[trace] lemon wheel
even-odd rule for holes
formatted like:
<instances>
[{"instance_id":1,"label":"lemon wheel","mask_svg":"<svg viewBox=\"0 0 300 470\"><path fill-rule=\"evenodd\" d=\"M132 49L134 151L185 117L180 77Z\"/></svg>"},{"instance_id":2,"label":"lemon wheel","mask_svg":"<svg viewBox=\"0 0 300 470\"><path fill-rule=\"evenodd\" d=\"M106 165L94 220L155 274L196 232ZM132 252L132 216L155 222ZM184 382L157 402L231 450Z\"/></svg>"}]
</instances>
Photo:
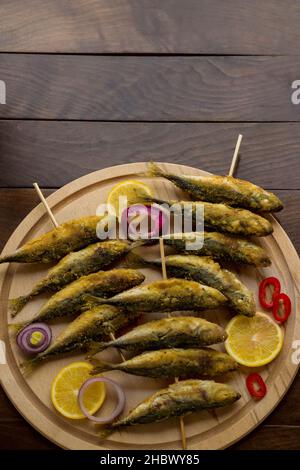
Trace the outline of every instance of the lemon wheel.
<instances>
[{"instance_id":1,"label":"lemon wheel","mask_svg":"<svg viewBox=\"0 0 300 470\"><path fill-rule=\"evenodd\" d=\"M80 409L78 402L78 394L81 387L86 380L90 378L89 374L93 367L92 365L86 362L74 362L63 368L57 375L53 381L51 389L51 397L54 407L64 416L70 419L83 419L85 416ZM105 384L103 383L96 382L89 387L85 392L83 400L86 410L92 415L98 411L102 405L106 394Z\"/></svg>"},{"instance_id":2,"label":"lemon wheel","mask_svg":"<svg viewBox=\"0 0 300 470\"><path fill-rule=\"evenodd\" d=\"M127 180L119 183L112 188L107 198L108 209L111 213L113 208L119 218L120 214L120 208L123 201L121 203L120 197L127 198L127 202L126 206L128 207L134 204L143 202L143 199L152 196L152 191L150 187L144 183L139 181L133 180Z\"/></svg>"},{"instance_id":3,"label":"lemon wheel","mask_svg":"<svg viewBox=\"0 0 300 470\"><path fill-rule=\"evenodd\" d=\"M254 317L248 317L240 315L233 317L226 327L226 331L228 335L225 345L226 350L239 364L250 367L257 367L265 365L275 359L282 349L284 335L281 327L266 314L258 312Z\"/></svg>"}]
</instances>

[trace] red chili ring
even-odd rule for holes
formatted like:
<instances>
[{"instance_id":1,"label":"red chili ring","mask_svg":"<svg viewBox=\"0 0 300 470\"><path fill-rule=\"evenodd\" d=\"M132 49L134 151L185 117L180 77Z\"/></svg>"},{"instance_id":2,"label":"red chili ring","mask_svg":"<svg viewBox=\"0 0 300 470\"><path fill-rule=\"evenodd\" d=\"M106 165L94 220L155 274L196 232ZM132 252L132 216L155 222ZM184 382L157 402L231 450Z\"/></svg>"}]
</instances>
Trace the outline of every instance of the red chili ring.
<instances>
[{"instance_id":1,"label":"red chili ring","mask_svg":"<svg viewBox=\"0 0 300 470\"><path fill-rule=\"evenodd\" d=\"M281 293L274 298L274 299L272 312L274 317L277 322L284 323L288 318L291 312L291 301L289 297L284 293ZM280 314L280 310L281 302L282 301L284 307L284 311L283 315Z\"/></svg>"},{"instance_id":2,"label":"red chili ring","mask_svg":"<svg viewBox=\"0 0 300 470\"><path fill-rule=\"evenodd\" d=\"M281 289L281 285L279 280L277 278L273 277L269 277L262 280L259 286L259 300L262 307L266 309L270 309L273 308L274 303L274 299L279 295ZM269 286L273 286L274 291L273 292L271 302L267 302L266 297L266 288Z\"/></svg>"},{"instance_id":3,"label":"red chili ring","mask_svg":"<svg viewBox=\"0 0 300 470\"><path fill-rule=\"evenodd\" d=\"M248 390L251 395L252 396L259 399L263 398L266 394L267 392L267 388L265 383L261 376L257 373L251 373L246 379L246 385ZM255 385L259 387L255 389Z\"/></svg>"}]
</instances>

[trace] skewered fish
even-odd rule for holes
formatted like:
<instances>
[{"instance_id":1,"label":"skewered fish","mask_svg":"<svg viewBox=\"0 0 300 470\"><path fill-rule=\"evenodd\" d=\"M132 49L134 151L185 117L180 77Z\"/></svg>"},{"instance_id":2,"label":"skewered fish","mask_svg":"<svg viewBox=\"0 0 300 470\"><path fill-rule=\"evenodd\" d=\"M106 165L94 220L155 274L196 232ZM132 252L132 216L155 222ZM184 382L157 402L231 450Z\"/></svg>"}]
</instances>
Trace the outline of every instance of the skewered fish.
<instances>
[{"instance_id":1,"label":"skewered fish","mask_svg":"<svg viewBox=\"0 0 300 470\"><path fill-rule=\"evenodd\" d=\"M123 310L113 306L107 305L100 305L84 312L72 322L65 329L46 350L38 354L33 358L28 360L21 364L21 368L24 373L28 373L37 365L49 359L68 353L83 351L88 349L91 342L108 339L110 333L115 332L131 323L137 317L133 315L129 315Z\"/></svg>"},{"instance_id":2,"label":"skewered fish","mask_svg":"<svg viewBox=\"0 0 300 470\"><path fill-rule=\"evenodd\" d=\"M88 304L88 299L95 303L107 303L123 307L131 311L152 312L156 311L165 312L179 310L188 310L208 308L214 308L226 303L226 299L224 295L214 288L202 285L194 281L179 279L167 279L169 280L156 281L147 285L136 287L108 299L103 299L91 296L85 296Z\"/></svg>"},{"instance_id":3,"label":"skewered fish","mask_svg":"<svg viewBox=\"0 0 300 470\"><path fill-rule=\"evenodd\" d=\"M230 261L257 266L269 266L271 261L265 252L262 247L247 239L223 234L216 232L191 232L187 233L173 234L164 236L164 243L171 246L180 252L197 255L211 256L214 259L222 261ZM202 239L203 239L203 247L194 249L193 245L194 243L198 244L197 239L199 239L199 246Z\"/></svg>"},{"instance_id":4,"label":"skewered fish","mask_svg":"<svg viewBox=\"0 0 300 470\"><path fill-rule=\"evenodd\" d=\"M198 207L204 207L204 225L205 229L211 229L230 234L246 236L267 236L273 232L272 224L265 218L248 210L244 209L234 208L224 204L218 203L183 201L165 201L160 199L149 197L145 197L144 202L153 202L161 205L165 204L172 208L175 214L184 214L185 219L194 218L195 219Z\"/></svg>"},{"instance_id":5,"label":"skewered fish","mask_svg":"<svg viewBox=\"0 0 300 470\"><path fill-rule=\"evenodd\" d=\"M242 207L251 210L261 212L276 212L282 209L283 205L279 198L275 195L250 182L229 176L224 176L212 175L206 176L194 175L178 175L164 171L152 162L148 164L148 176L162 177L167 179L196 199L213 202L223 202L229 205Z\"/></svg>"},{"instance_id":6,"label":"skewered fish","mask_svg":"<svg viewBox=\"0 0 300 470\"><path fill-rule=\"evenodd\" d=\"M115 370L122 371L130 374L155 378L164 378L168 379L178 377L187 378L203 376L211 377L237 369L237 363L227 354L207 348L205 349L168 349L146 352L123 362L118 364L113 364L96 359L91 360L95 366L91 373L93 376L103 372Z\"/></svg>"},{"instance_id":7,"label":"skewered fish","mask_svg":"<svg viewBox=\"0 0 300 470\"><path fill-rule=\"evenodd\" d=\"M242 314L247 316L251 316L255 315L256 307L252 292L243 284L239 280L232 272L221 268L219 264L209 257L200 257L192 255L170 255L165 257L165 261L168 274L172 277L190 279L215 288L224 294L228 301L229 306L233 308L236 313ZM131 258L129 257L126 263L131 267L143 267L152 266L161 268L161 259L149 261L135 254Z\"/></svg>"},{"instance_id":8,"label":"skewered fish","mask_svg":"<svg viewBox=\"0 0 300 470\"><path fill-rule=\"evenodd\" d=\"M176 416L183 416L190 413L206 409L211 409L221 407L232 404L242 396L228 385L206 380L187 380L175 383L157 392L138 405L124 418L122 418L107 426L103 430L99 436L103 438L122 427L157 422Z\"/></svg>"},{"instance_id":9,"label":"skewered fish","mask_svg":"<svg viewBox=\"0 0 300 470\"><path fill-rule=\"evenodd\" d=\"M111 341L94 345L93 350L93 354L108 347L113 347L135 352L138 351L155 350L165 348L183 347L181 348L203 347L225 341L227 337L225 330L218 325L207 321L201 318L189 316L182 316L180 317L172 317L155 320L137 326L127 333Z\"/></svg>"},{"instance_id":10,"label":"skewered fish","mask_svg":"<svg viewBox=\"0 0 300 470\"><path fill-rule=\"evenodd\" d=\"M101 271L87 276L83 276L67 286L52 296L44 305L38 314L32 319L26 322L19 324L10 324L10 329L16 332L27 325L37 322L46 322L58 318L70 316L85 310L91 309L91 304L85 306L85 298L86 294L91 294L108 297L138 285L144 281L145 277L141 272L131 269L115 269L108 271ZM104 298L102 303L107 303Z\"/></svg>"},{"instance_id":11,"label":"skewered fish","mask_svg":"<svg viewBox=\"0 0 300 470\"><path fill-rule=\"evenodd\" d=\"M99 222L108 224L111 216L88 216L68 221L60 225L56 228L44 234L37 238L26 243L11 254L0 257L0 263L10 262L27 263L41 262L46 263L58 260L69 253L80 249L94 242L99 241L96 231Z\"/></svg>"},{"instance_id":12,"label":"skewered fish","mask_svg":"<svg viewBox=\"0 0 300 470\"><path fill-rule=\"evenodd\" d=\"M45 278L38 282L32 290L28 294L9 301L9 305L13 318L24 306L25 304L35 296L45 292L56 292L66 285L72 282L80 277L97 271L109 265L136 247L141 245L142 241L137 241L131 244L126 240L106 240L108 241L99 242L91 245L78 251L70 253L60 260L57 265L51 268Z\"/></svg>"}]
</instances>

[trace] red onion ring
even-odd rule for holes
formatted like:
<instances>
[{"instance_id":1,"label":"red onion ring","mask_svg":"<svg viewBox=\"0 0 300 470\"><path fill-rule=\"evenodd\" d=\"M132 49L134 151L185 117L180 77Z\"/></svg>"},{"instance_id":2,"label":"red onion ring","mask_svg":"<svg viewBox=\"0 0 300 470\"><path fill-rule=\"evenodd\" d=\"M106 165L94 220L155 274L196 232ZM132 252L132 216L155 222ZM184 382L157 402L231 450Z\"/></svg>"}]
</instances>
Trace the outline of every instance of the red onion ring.
<instances>
[{"instance_id":1,"label":"red onion ring","mask_svg":"<svg viewBox=\"0 0 300 470\"><path fill-rule=\"evenodd\" d=\"M24 353L30 354L34 354L42 352L47 349L51 342L52 336L52 332L49 326L43 323L37 323L26 326L23 330L22 329L17 336L16 340L17 344ZM35 346L30 343L30 336L35 332L39 332L43 335L43 339L39 344Z\"/></svg>"},{"instance_id":2,"label":"red onion ring","mask_svg":"<svg viewBox=\"0 0 300 470\"><path fill-rule=\"evenodd\" d=\"M130 228L129 221L130 217L138 215L145 215L151 218L151 227L149 232L148 230L148 238L154 238L160 235L162 229L166 222L166 215L159 207L153 206L147 206L140 204L134 204L123 211L121 218L121 224L123 232L127 234L127 229L129 224L128 234L129 238L136 234L130 233ZM152 227L154 228L151 230Z\"/></svg>"},{"instance_id":3,"label":"red onion ring","mask_svg":"<svg viewBox=\"0 0 300 470\"><path fill-rule=\"evenodd\" d=\"M126 400L125 394L121 386L116 382L106 377L93 377L84 382L79 391L78 398L78 403L80 408L82 412L86 417L92 421L100 424L104 424L112 422L123 410L125 406ZM107 383L111 385L115 388L117 394L118 402L117 406L111 414L106 418L96 417L88 413L83 403L84 393L89 386L96 382L103 382Z\"/></svg>"}]
</instances>

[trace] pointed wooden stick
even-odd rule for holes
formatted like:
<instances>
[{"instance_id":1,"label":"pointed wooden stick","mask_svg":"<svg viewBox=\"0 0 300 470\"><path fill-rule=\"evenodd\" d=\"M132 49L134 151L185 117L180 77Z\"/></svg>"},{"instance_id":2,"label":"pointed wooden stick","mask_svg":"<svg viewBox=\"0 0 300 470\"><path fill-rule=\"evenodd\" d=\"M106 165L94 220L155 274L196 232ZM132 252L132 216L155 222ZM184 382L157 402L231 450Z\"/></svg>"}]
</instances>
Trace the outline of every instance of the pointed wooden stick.
<instances>
[{"instance_id":1,"label":"pointed wooden stick","mask_svg":"<svg viewBox=\"0 0 300 470\"><path fill-rule=\"evenodd\" d=\"M162 276L164 280L167 280L167 275L166 264L164 246L164 242L163 238L160 238L159 240L160 252L162 268ZM184 421L183 417L179 417L180 430L181 434L182 446L183 450L187 450L186 435ZM175 378L175 382L178 382L178 378ZM167 316L170 317L170 315Z\"/></svg>"},{"instance_id":2,"label":"pointed wooden stick","mask_svg":"<svg viewBox=\"0 0 300 470\"><path fill-rule=\"evenodd\" d=\"M54 216L45 198L44 197L42 192L38 184L37 182L33 183L33 187L34 187L37 193L47 212L52 222L55 227L58 227L59 225ZM124 361L126 360L122 352L120 351L119 350L119 354L123 362ZM116 339L114 334L111 332L109 335L112 341Z\"/></svg>"},{"instance_id":3,"label":"pointed wooden stick","mask_svg":"<svg viewBox=\"0 0 300 470\"><path fill-rule=\"evenodd\" d=\"M235 171L238 160L239 155L239 151L241 143L243 136L242 134L239 134L236 145L231 163L230 169L228 175L229 176L233 176Z\"/></svg>"},{"instance_id":4,"label":"pointed wooden stick","mask_svg":"<svg viewBox=\"0 0 300 470\"><path fill-rule=\"evenodd\" d=\"M38 183L34 182L33 185L38 195L46 210L52 222L55 227L58 227L59 225L54 216L49 206L40 189Z\"/></svg>"}]
</instances>

